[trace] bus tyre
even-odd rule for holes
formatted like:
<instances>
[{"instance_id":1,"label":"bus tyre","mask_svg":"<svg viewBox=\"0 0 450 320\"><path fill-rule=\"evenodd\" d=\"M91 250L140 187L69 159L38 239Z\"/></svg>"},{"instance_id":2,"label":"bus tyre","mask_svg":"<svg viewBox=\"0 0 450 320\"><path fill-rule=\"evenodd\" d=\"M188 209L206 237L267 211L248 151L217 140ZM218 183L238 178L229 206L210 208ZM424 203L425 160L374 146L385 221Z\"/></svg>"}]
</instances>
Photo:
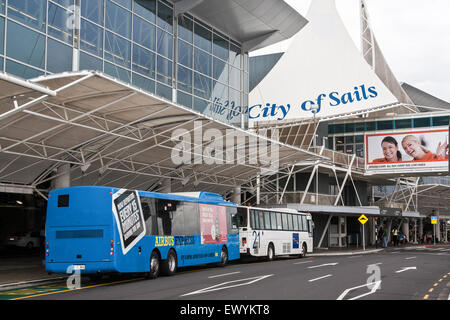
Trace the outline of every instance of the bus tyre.
<instances>
[{"instance_id":1,"label":"bus tyre","mask_svg":"<svg viewBox=\"0 0 450 320\"><path fill-rule=\"evenodd\" d=\"M302 248L302 250L300 256L302 258L306 257L307 251L307 247L305 243L303 243Z\"/></svg>"},{"instance_id":2,"label":"bus tyre","mask_svg":"<svg viewBox=\"0 0 450 320\"><path fill-rule=\"evenodd\" d=\"M221 260L218 264L218 266L223 267L227 265L228 261L228 252L225 246L222 248L221 255Z\"/></svg>"},{"instance_id":3,"label":"bus tyre","mask_svg":"<svg viewBox=\"0 0 450 320\"><path fill-rule=\"evenodd\" d=\"M158 277L159 276L160 268L160 261L159 254L155 251L153 251L150 258L150 270L147 275L147 278L152 279L154 279Z\"/></svg>"},{"instance_id":4,"label":"bus tyre","mask_svg":"<svg viewBox=\"0 0 450 320\"><path fill-rule=\"evenodd\" d=\"M177 267L177 256L174 250L170 250L167 256L167 260L162 261L161 266L161 270L162 274L167 276L171 276L176 273Z\"/></svg>"},{"instance_id":5,"label":"bus tyre","mask_svg":"<svg viewBox=\"0 0 450 320\"><path fill-rule=\"evenodd\" d=\"M268 247L267 255L267 259L268 261L272 261L274 258L275 254L274 247L272 243L270 243Z\"/></svg>"}]
</instances>

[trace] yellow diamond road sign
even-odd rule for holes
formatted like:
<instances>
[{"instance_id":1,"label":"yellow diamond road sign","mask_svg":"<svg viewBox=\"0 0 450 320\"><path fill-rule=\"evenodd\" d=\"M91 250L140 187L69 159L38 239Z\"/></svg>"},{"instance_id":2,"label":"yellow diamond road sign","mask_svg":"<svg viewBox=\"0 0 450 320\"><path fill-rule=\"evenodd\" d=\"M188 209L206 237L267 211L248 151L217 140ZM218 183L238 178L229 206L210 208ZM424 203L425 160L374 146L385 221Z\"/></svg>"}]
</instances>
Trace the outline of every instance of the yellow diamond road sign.
<instances>
[{"instance_id":1,"label":"yellow diamond road sign","mask_svg":"<svg viewBox=\"0 0 450 320\"><path fill-rule=\"evenodd\" d=\"M368 219L363 213L358 219L358 220L363 226L368 220Z\"/></svg>"}]
</instances>

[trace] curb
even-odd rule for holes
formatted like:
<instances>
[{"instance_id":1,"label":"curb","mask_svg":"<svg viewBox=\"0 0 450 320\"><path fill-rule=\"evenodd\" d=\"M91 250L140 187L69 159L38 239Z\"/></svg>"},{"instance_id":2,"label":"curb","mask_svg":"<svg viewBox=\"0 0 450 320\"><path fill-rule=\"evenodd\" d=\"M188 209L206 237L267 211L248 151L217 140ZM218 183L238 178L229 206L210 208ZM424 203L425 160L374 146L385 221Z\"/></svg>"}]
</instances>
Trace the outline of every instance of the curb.
<instances>
[{"instance_id":1,"label":"curb","mask_svg":"<svg viewBox=\"0 0 450 320\"><path fill-rule=\"evenodd\" d=\"M385 250L383 249L372 249L374 250L359 251L341 252L320 253L316 253L308 254L308 256L342 256L353 255L368 254L375 253Z\"/></svg>"},{"instance_id":2,"label":"curb","mask_svg":"<svg viewBox=\"0 0 450 320\"><path fill-rule=\"evenodd\" d=\"M13 283L0 284L0 292L12 289L19 288L29 287L30 286L43 284L47 284L55 282L59 282L68 278L66 277L59 277L57 278L50 278L33 280L17 282Z\"/></svg>"}]
</instances>

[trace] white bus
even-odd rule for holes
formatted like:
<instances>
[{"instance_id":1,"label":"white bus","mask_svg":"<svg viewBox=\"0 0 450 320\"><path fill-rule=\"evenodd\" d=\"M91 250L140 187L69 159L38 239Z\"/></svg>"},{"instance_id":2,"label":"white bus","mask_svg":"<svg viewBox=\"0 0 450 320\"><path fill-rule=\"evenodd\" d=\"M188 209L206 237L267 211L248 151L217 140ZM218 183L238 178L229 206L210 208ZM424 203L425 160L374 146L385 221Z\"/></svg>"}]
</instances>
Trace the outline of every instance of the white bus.
<instances>
[{"instance_id":1,"label":"white bus","mask_svg":"<svg viewBox=\"0 0 450 320\"><path fill-rule=\"evenodd\" d=\"M279 209L267 208L259 208L238 206L238 211L240 250L241 255L249 255L259 257L267 257L268 260L273 260L276 256L283 255L297 255L303 258L308 253L313 252L313 224L311 215L308 213L303 213L293 209L277 208Z\"/></svg>"}]
</instances>

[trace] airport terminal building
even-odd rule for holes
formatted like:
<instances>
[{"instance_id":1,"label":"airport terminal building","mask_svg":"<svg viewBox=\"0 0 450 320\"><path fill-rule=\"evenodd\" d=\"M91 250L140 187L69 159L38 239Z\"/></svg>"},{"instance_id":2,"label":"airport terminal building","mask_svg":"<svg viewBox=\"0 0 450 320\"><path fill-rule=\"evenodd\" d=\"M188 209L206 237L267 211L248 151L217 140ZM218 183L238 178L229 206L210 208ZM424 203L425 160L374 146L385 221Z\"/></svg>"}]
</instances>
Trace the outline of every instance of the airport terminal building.
<instances>
[{"instance_id":1,"label":"airport terminal building","mask_svg":"<svg viewBox=\"0 0 450 320\"><path fill-rule=\"evenodd\" d=\"M0 0L0 204L4 213L0 219L0 238L13 232L40 231L45 223L45 208L49 189L76 185L99 185L164 192L207 191L216 192L237 203L276 207L288 207L311 212L316 226L314 244L317 248L361 244L361 226L356 220L362 213L369 217L367 243L373 243L379 223L400 226L410 241L419 241L421 234L429 231L429 216L439 216L439 240L448 241L450 188L444 178L448 173L448 162L441 161L425 166L396 169L373 164L368 152L380 136L420 133L426 138L434 132L448 136L450 104L406 84L400 84L390 70L370 30L364 4L361 0L361 20L367 24L360 37L365 40L364 55L356 49L338 15L333 1L314 1L306 18L281 0L84 0ZM280 156L277 173L262 172L260 164L252 162L251 145L237 143L232 148L244 147L247 161L230 164L213 161L209 163L173 163L171 156L177 144L172 135L179 130L195 135L199 121L205 129L223 133L232 130L249 139L259 139L258 145L276 141ZM293 37L293 43L286 53L263 57L248 58L250 52ZM429 202L439 192L439 200Z\"/></svg>"}]
</instances>

